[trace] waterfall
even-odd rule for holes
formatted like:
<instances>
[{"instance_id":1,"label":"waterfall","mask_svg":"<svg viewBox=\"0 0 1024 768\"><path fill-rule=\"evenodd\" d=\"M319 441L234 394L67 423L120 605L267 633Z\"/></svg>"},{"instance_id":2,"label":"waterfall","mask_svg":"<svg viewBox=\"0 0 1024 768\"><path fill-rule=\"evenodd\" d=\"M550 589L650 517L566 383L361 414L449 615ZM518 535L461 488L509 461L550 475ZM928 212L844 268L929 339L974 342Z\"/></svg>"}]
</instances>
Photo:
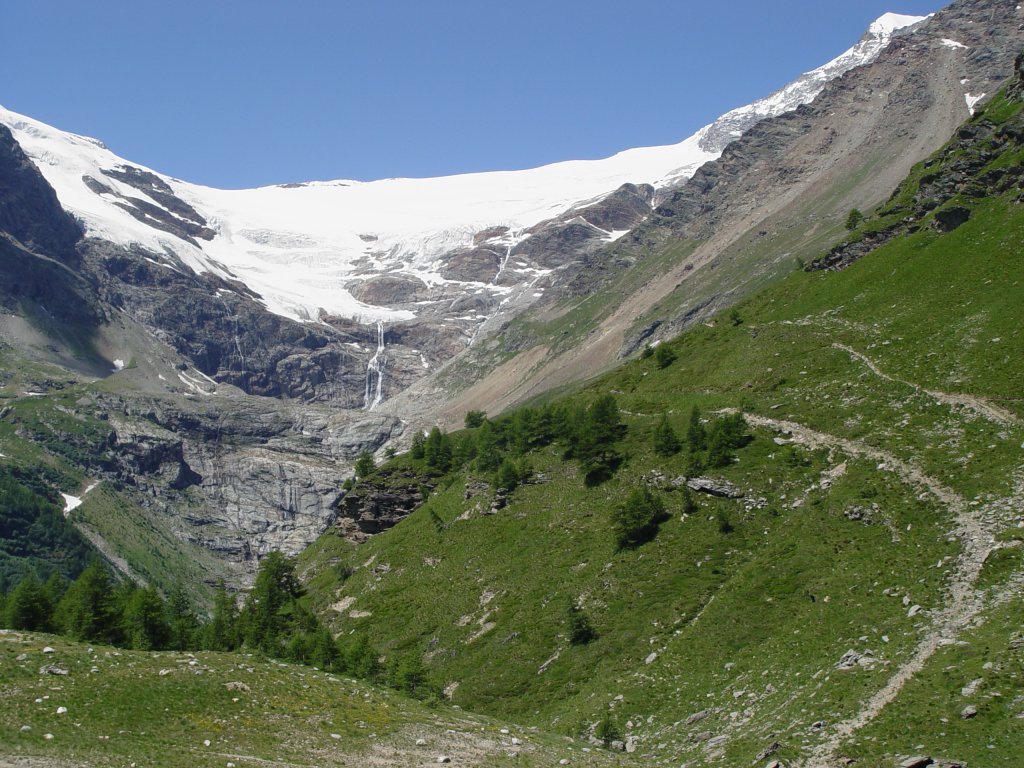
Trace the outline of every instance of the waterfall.
<instances>
[{"instance_id":1,"label":"waterfall","mask_svg":"<svg viewBox=\"0 0 1024 768\"><path fill-rule=\"evenodd\" d=\"M382 322L377 322L378 340L378 345L375 353L368 363L366 377L364 397L364 410L372 410L378 406L382 400L383 382L383 369L386 362L386 357L382 357L385 348L384 337L384 327Z\"/></svg>"}]
</instances>

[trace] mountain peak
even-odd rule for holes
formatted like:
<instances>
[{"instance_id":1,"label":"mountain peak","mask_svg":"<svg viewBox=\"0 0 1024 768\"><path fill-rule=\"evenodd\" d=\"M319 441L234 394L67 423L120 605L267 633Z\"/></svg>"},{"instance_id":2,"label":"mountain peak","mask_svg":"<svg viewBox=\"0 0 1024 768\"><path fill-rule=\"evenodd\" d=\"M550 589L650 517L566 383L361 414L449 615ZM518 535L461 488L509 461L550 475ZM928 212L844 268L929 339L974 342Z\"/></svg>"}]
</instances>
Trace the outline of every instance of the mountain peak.
<instances>
[{"instance_id":1,"label":"mountain peak","mask_svg":"<svg viewBox=\"0 0 1024 768\"><path fill-rule=\"evenodd\" d=\"M889 12L881 16L869 26L869 34L889 36L895 32L918 23L930 17L928 16L917 16L901 14Z\"/></svg>"}]
</instances>

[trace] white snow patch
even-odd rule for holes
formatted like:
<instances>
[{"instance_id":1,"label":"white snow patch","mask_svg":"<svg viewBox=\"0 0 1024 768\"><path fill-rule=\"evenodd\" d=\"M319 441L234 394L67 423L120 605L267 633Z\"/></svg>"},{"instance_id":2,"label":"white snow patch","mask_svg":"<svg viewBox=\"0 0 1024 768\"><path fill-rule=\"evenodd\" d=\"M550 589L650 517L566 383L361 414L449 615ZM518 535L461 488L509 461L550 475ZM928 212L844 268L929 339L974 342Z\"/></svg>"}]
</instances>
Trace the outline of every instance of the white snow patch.
<instances>
[{"instance_id":1,"label":"white snow patch","mask_svg":"<svg viewBox=\"0 0 1024 768\"><path fill-rule=\"evenodd\" d=\"M429 369L430 365L424 355L420 354L420 358L422 366L425 369Z\"/></svg>"},{"instance_id":2,"label":"white snow patch","mask_svg":"<svg viewBox=\"0 0 1024 768\"><path fill-rule=\"evenodd\" d=\"M99 482L95 481L88 486L82 493L82 497L78 497L64 493L60 493L65 502L63 513L66 519L71 512L80 506L83 502L84 497L96 487L98 486Z\"/></svg>"},{"instance_id":3,"label":"white snow patch","mask_svg":"<svg viewBox=\"0 0 1024 768\"><path fill-rule=\"evenodd\" d=\"M945 47L953 49L966 49L969 47L959 42L945 38L941 39L941 44Z\"/></svg>"},{"instance_id":4,"label":"white snow patch","mask_svg":"<svg viewBox=\"0 0 1024 768\"><path fill-rule=\"evenodd\" d=\"M987 95L984 93L975 96L969 93L964 95L969 110L972 115L975 113L975 106Z\"/></svg>"},{"instance_id":5,"label":"white snow patch","mask_svg":"<svg viewBox=\"0 0 1024 768\"><path fill-rule=\"evenodd\" d=\"M627 229L628 230L610 231L605 239L608 242L614 242L627 234L633 230Z\"/></svg>"},{"instance_id":6,"label":"white snow patch","mask_svg":"<svg viewBox=\"0 0 1024 768\"><path fill-rule=\"evenodd\" d=\"M112 361L115 370L120 371L124 369L125 365L124 360L120 359L116 359Z\"/></svg>"},{"instance_id":7,"label":"white snow patch","mask_svg":"<svg viewBox=\"0 0 1024 768\"><path fill-rule=\"evenodd\" d=\"M203 387L201 382L197 379L187 375L180 371L178 375L179 380L193 391L204 396L213 396L216 390L211 391ZM217 384L211 380L200 372L195 372L215 385Z\"/></svg>"},{"instance_id":8,"label":"white snow patch","mask_svg":"<svg viewBox=\"0 0 1024 768\"><path fill-rule=\"evenodd\" d=\"M886 13L878 19L870 26L869 31L877 35L883 35L888 36L895 32L910 26L931 17L933 13L923 17L892 13Z\"/></svg>"},{"instance_id":9,"label":"white snow patch","mask_svg":"<svg viewBox=\"0 0 1024 768\"><path fill-rule=\"evenodd\" d=\"M306 322L321 322L324 314L350 318L365 324L397 322L414 318L414 312L366 304L355 299L345 286L369 255L375 271L416 275L430 284L441 284L439 258L454 249L472 247L474 234L488 227L505 226L513 240L534 225L606 196L627 182L665 187L690 178L700 166L721 154L700 146L712 125L673 145L629 149L604 159L566 161L528 170L491 172L423 179L396 178L370 182L339 180L241 190L218 190L155 174L208 221L214 239L193 244L142 223L118 205L118 196L149 198L144 193L102 172L130 164L95 140L62 131L0 107L0 118L57 193L62 205L84 223L87 234L125 245L135 244L150 250L164 269L187 269L245 283L271 312ZM868 35L848 51L767 98L729 113L721 119L776 116L814 99L827 82L854 67L870 62L887 46L893 33L924 18L887 13L872 24ZM82 179L91 176L116 194L95 194ZM368 231L378 238L371 243L363 239Z\"/></svg>"}]
</instances>

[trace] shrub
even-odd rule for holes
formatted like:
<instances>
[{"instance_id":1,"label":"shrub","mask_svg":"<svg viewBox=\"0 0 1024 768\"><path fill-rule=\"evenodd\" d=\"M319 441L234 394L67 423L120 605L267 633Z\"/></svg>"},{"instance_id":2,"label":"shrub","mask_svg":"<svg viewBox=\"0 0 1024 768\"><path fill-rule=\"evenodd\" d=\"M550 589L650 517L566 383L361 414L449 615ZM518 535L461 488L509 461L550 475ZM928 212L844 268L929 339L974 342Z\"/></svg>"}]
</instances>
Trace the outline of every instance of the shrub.
<instances>
[{"instance_id":1,"label":"shrub","mask_svg":"<svg viewBox=\"0 0 1024 768\"><path fill-rule=\"evenodd\" d=\"M572 602L569 607L568 617L569 627L569 640L572 645L584 645L596 639L597 634L589 619L582 609Z\"/></svg>"},{"instance_id":2,"label":"shrub","mask_svg":"<svg viewBox=\"0 0 1024 768\"><path fill-rule=\"evenodd\" d=\"M665 344L661 344L656 348L655 357L658 367L662 369L666 368L674 362L677 358L676 352L669 346Z\"/></svg>"}]
</instances>

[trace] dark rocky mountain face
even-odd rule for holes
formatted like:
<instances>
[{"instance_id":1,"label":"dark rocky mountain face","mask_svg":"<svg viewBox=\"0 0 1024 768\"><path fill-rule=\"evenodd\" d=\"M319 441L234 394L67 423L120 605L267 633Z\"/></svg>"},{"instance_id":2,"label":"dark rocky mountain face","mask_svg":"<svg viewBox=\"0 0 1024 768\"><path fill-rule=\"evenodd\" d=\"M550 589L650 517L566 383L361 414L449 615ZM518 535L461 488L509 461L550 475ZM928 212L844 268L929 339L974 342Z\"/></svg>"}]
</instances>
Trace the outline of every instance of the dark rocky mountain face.
<instances>
[{"instance_id":1,"label":"dark rocky mountain face","mask_svg":"<svg viewBox=\"0 0 1024 768\"><path fill-rule=\"evenodd\" d=\"M54 191L22 150L7 127L0 125L0 223L0 229L29 249L71 264L75 264L75 247L82 234L80 226L63 210Z\"/></svg>"}]
</instances>

